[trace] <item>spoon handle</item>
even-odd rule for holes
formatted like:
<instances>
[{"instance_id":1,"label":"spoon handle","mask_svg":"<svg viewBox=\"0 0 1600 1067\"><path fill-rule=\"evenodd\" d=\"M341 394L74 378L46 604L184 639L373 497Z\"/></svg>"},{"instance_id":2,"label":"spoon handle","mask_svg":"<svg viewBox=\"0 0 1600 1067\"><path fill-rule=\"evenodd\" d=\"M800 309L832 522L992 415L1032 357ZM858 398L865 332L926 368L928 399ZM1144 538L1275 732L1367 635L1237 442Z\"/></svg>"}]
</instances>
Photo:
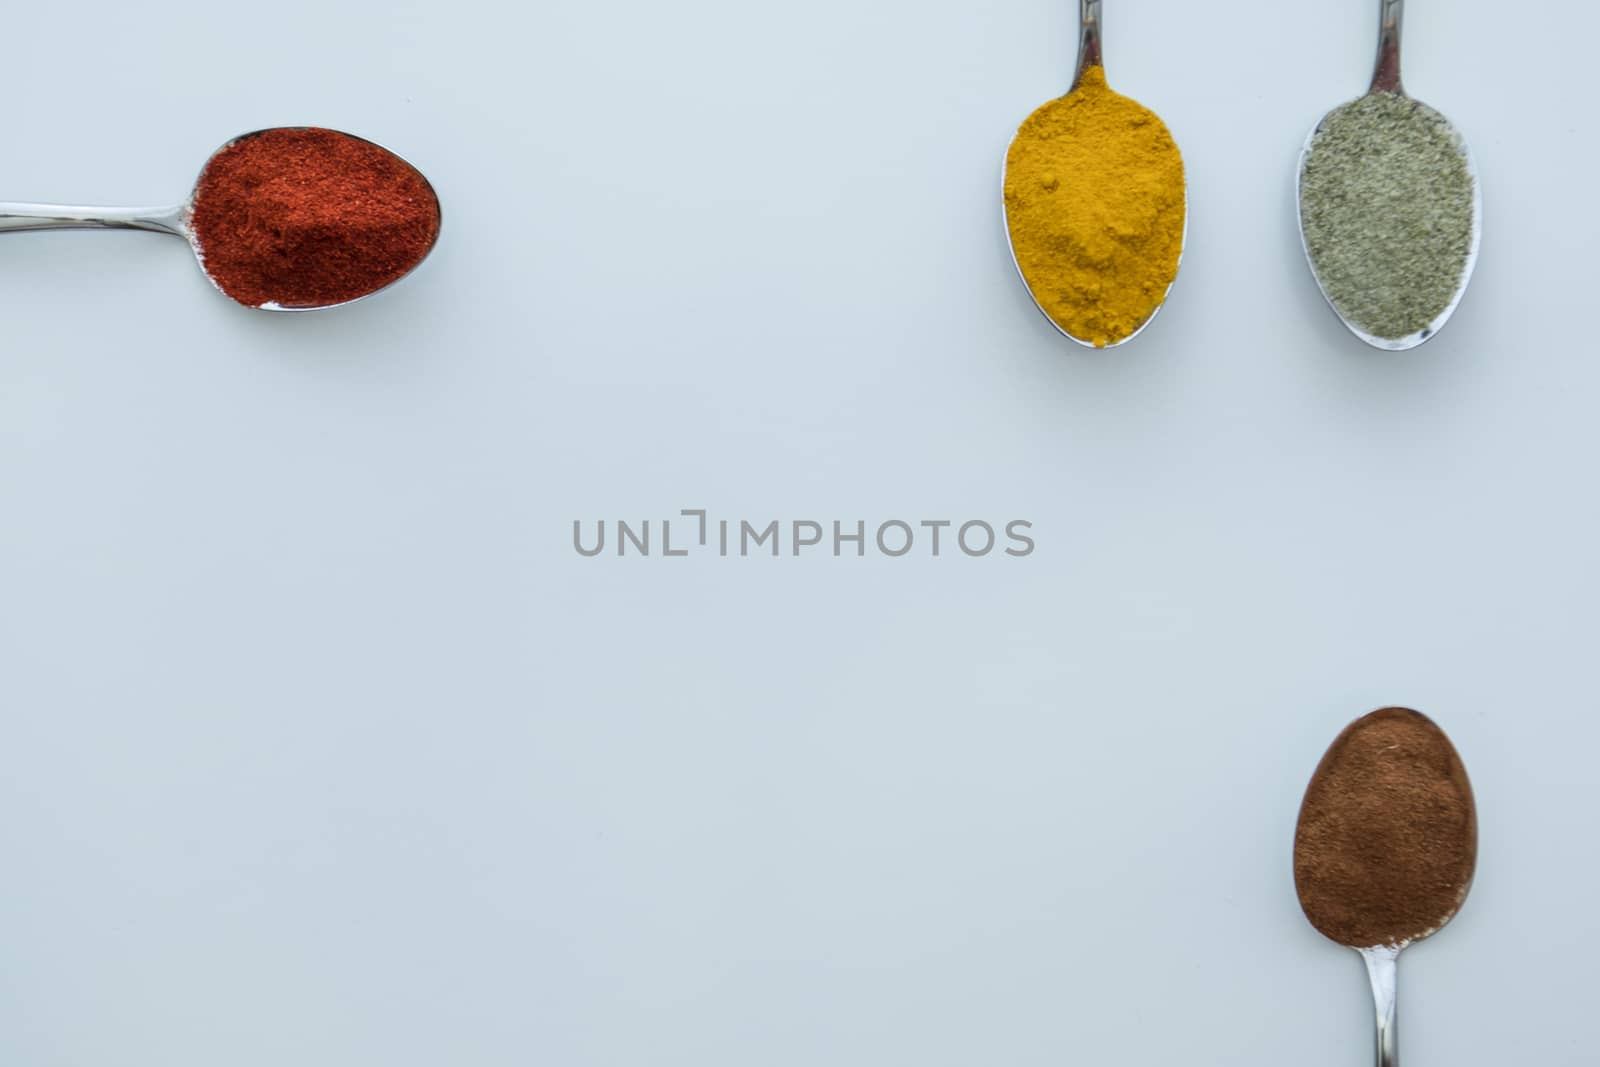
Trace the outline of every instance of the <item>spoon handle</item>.
<instances>
[{"instance_id":1,"label":"spoon handle","mask_svg":"<svg viewBox=\"0 0 1600 1067\"><path fill-rule=\"evenodd\" d=\"M1086 70L1090 68L1103 65L1101 41L1101 14L1102 0L1080 0L1080 36L1078 62L1072 88L1076 88L1081 81Z\"/></svg>"},{"instance_id":2,"label":"spoon handle","mask_svg":"<svg viewBox=\"0 0 1600 1067\"><path fill-rule=\"evenodd\" d=\"M1377 1067L1398 1067L1396 1011L1397 1005L1397 959L1401 948L1394 946L1380 946L1359 950L1366 964L1375 1000L1377 1029Z\"/></svg>"},{"instance_id":3,"label":"spoon handle","mask_svg":"<svg viewBox=\"0 0 1600 1067\"><path fill-rule=\"evenodd\" d=\"M103 228L146 230L184 236L185 207L135 208L117 208L0 202L0 232L13 232L58 229Z\"/></svg>"},{"instance_id":4,"label":"spoon handle","mask_svg":"<svg viewBox=\"0 0 1600 1067\"><path fill-rule=\"evenodd\" d=\"M1404 93L1401 81L1400 50L1404 0L1380 0L1380 29L1377 59L1370 91Z\"/></svg>"}]
</instances>

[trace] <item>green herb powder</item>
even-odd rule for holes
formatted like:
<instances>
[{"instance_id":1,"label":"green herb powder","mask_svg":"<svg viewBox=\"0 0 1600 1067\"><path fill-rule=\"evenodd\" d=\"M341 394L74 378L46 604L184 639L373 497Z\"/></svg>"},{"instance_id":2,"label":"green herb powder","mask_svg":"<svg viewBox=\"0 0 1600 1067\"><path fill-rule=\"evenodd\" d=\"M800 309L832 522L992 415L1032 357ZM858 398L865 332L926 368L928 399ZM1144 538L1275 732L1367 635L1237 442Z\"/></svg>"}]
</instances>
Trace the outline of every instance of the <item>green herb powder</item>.
<instances>
[{"instance_id":1,"label":"green herb powder","mask_svg":"<svg viewBox=\"0 0 1600 1067\"><path fill-rule=\"evenodd\" d=\"M1331 112L1316 130L1302 169L1300 185L1301 223L1317 280L1344 318L1375 337L1396 340L1424 331L1449 306L1463 280L1472 241L1475 189L1461 140L1443 116L1426 105L1396 93L1382 92L1364 96Z\"/></svg>"}]
</instances>

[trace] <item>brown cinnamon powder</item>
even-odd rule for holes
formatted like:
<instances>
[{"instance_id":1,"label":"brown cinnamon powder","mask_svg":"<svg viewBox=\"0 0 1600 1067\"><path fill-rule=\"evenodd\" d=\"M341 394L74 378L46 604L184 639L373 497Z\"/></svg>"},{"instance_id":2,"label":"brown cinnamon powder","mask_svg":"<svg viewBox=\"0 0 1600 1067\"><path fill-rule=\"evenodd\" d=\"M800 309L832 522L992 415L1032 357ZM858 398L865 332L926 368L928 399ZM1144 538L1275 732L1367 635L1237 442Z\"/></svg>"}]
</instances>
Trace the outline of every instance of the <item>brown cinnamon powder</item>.
<instances>
[{"instance_id":1,"label":"brown cinnamon powder","mask_svg":"<svg viewBox=\"0 0 1600 1067\"><path fill-rule=\"evenodd\" d=\"M1427 936L1449 921L1464 901L1476 863L1476 814L1470 783L1458 755L1445 734L1427 717L1406 708L1385 708L1356 721L1339 735L1319 764L1304 797L1295 841L1294 866L1297 891L1303 910L1314 927L1335 942L1358 948L1401 944Z\"/></svg>"}]
</instances>

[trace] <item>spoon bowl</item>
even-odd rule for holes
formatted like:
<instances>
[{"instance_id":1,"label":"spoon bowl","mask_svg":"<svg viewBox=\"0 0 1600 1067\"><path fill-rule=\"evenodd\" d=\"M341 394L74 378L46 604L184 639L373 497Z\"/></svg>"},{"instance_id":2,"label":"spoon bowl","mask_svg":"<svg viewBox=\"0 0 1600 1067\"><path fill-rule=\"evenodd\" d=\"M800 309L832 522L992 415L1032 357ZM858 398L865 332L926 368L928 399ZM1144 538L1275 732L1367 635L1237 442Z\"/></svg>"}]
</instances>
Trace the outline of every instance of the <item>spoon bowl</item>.
<instances>
[{"instance_id":1,"label":"spoon bowl","mask_svg":"<svg viewBox=\"0 0 1600 1067\"><path fill-rule=\"evenodd\" d=\"M1185 175L1182 192L1183 222L1176 259L1172 267L1172 274L1159 300L1139 325L1126 335L1102 344L1090 339L1076 336L1053 317L1035 291L1018 255L1010 223L1010 212L1006 197L1010 152L1008 148L1001 170L1001 206L1008 251L1024 287L1035 306L1056 331L1069 340L1083 347L1093 349L1108 349L1120 347L1138 337L1155 319L1166 302L1181 266L1183 249L1186 244L1188 225L1187 181ZM1103 67L1101 13L1103 0L1080 0L1080 34L1077 67L1069 94L1079 88L1087 71L1095 67Z\"/></svg>"},{"instance_id":2,"label":"spoon bowl","mask_svg":"<svg viewBox=\"0 0 1600 1067\"><path fill-rule=\"evenodd\" d=\"M1456 916L1471 888L1477 859L1477 816L1470 780L1449 738L1431 719L1411 709L1388 707L1351 723L1330 746L1309 783L1296 829L1294 867L1297 896L1309 922L1326 937L1361 954L1375 999L1378 1067L1397 1065L1396 993L1397 959L1405 948L1438 932Z\"/></svg>"},{"instance_id":3,"label":"spoon bowl","mask_svg":"<svg viewBox=\"0 0 1600 1067\"><path fill-rule=\"evenodd\" d=\"M1432 108L1427 108L1444 128L1463 161L1471 189L1471 213L1469 246L1454 289L1445 305L1424 326L1400 337L1381 337L1351 319L1335 301L1315 259L1308 234L1303 201L1308 164L1319 136L1335 115L1356 101L1328 111L1307 135L1299 155L1296 176L1296 215L1303 251L1320 293L1343 325L1360 340L1375 348L1388 351L1405 351L1416 347L1435 336L1456 311L1467 289L1478 259L1482 227L1481 187L1475 161L1463 136L1449 120ZM1403 88L1400 71L1400 47L1404 0L1380 0L1380 27L1378 53L1373 78L1364 100L1385 92L1411 101Z\"/></svg>"},{"instance_id":4,"label":"spoon bowl","mask_svg":"<svg viewBox=\"0 0 1600 1067\"><path fill-rule=\"evenodd\" d=\"M136 229L180 237L188 244L207 280L220 292L246 307L269 312L297 312L325 310L352 304L386 290L410 274L425 260L437 243L438 225L426 247L404 269L373 289L346 299L324 302L284 304L273 301L254 303L242 301L230 294L206 266L206 252L194 226L195 209L208 171L222 154L251 138L278 130L301 131L308 127L278 127L252 131L229 140L209 156L187 199L175 206L126 208L9 202L0 202L0 233L63 229ZM374 142L348 134L337 135L369 145L402 164L419 178L431 199L438 218L438 195L424 175L400 156Z\"/></svg>"}]
</instances>

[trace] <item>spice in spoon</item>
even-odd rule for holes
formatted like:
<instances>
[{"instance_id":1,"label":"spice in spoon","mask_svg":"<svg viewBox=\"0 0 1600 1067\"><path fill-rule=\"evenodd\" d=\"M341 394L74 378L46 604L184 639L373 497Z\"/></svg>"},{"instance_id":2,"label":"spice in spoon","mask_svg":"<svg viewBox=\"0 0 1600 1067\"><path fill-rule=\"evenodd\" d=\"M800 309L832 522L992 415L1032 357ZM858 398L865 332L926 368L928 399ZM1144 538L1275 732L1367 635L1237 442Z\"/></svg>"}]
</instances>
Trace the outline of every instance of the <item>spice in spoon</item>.
<instances>
[{"instance_id":1,"label":"spice in spoon","mask_svg":"<svg viewBox=\"0 0 1600 1067\"><path fill-rule=\"evenodd\" d=\"M1301 222L1310 261L1323 291L1345 320L1377 338L1396 342L1432 329L1463 288L1473 243L1476 190L1461 136L1438 111L1397 91L1376 91L1329 112L1311 137L1302 167L1299 193Z\"/></svg>"},{"instance_id":2,"label":"spice in spoon","mask_svg":"<svg viewBox=\"0 0 1600 1067\"><path fill-rule=\"evenodd\" d=\"M1085 66L1072 92L1037 109L1022 125L1007 154L1004 195L1012 253L1036 304L1060 329L1077 340L1100 347L1116 344L1134 335L1160 307L1176 275L1182 250L1186 211L1183 159L1167 127L1151 110L1109 88L1102 65Z\"/></svg>"},{"instance_id":3,"label":"spice in spoon","mask_svg":"<svg viewBox=\"0 0 1600 1067\"><path fill-rule=\"evenodd\" d=\"M414 167L376 144L337 131L315 128L276 128L248 135L223 148L209 161L196 187L191 224L195 246L208 275L226 295L248 306L293 308L329 306L360 298L387 286L413 269L432 248L440 227L439 204L431 186Z\"/></svg>"},{"instance_id":4,"label":"spice in spoon","mask_svg":"<svg viewBox=\"0 0 1600 1067\"><path fill-rule=\"evenodd\" d=\"M1294 874L1301 907L1312 925L1327 937L1350 948L1398 947L1431 935L1451 919L1466 898L1476 864L1476 816L1473 795L1465 769L1446 735L1430 719L1410 709L1386 708L1359 719L1340 734L1321 761L1304 797L1295 841Z\"/></svg>"}]
</instances>

